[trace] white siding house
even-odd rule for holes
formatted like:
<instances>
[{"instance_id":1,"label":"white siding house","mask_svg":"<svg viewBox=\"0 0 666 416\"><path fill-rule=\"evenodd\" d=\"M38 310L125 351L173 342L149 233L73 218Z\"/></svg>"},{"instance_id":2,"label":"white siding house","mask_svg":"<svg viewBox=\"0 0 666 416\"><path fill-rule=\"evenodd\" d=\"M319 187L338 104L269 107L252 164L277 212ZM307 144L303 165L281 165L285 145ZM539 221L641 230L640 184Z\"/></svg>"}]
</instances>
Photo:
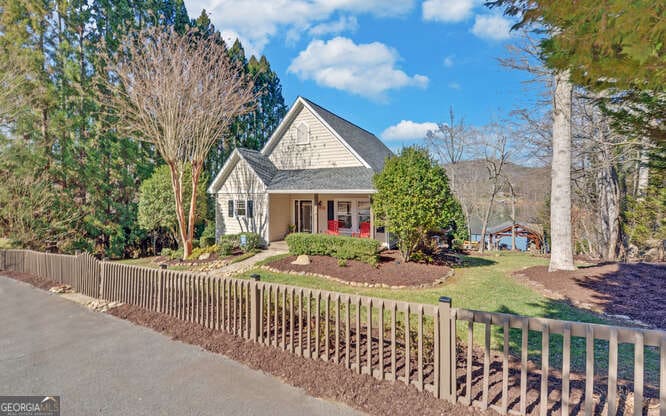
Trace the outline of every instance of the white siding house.
<instances>
[{"instance_id":1,"label":"white siding house","mask_svg":"<svg viewBox=\"0 0 666 416\"><path fill-rule=\"evenodd\" d=\"M393 154L376 136L300 96L264 148L260 151L239 148L234 151L209 188L216 201L216 236L247 231L259 233L265 243L282 240L290 230L315 233L331 233L385 240L383 229L374 227L374 218L370 208L371 196L375 191L372 185L372 176L381 170L385 159Z\"/></svg>"}]
</instances>

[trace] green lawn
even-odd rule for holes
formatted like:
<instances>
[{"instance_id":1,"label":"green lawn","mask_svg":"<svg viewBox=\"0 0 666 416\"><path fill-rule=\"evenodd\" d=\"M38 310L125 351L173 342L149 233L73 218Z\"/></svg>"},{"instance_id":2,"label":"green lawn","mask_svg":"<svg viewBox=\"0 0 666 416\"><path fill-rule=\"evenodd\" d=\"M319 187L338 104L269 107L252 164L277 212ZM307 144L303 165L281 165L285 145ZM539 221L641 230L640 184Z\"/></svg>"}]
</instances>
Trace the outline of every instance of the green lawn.
<instances>
[{"instance_id":1,"label":"green lawn","mask_svg":"<svg viewBox=\"0 0 666 416\"><path fill-rule=\"evenodd\" d=\"M471 256L466 259L468 266L456 269L454 277L444 284L433 288L419 289L385 289L353 287L321 278L268 272L261 269L252 270L239 276L245 278L254 273L259 273L263 281L287 284L295 286L421 303L437 304L440 295L452 298L453 306L460 308L593 323L610 323L594 312L585 309L577 308L564 301L549 299L534 290L519 283L511 274L515 271L532 266L547 265L548 259L520 253L504 252L496 256L475 257ZM619 372L626 377L631 377L634 353L632 345L621 345L619 350L621 367ZM573 337L572 342L572 367L579 370L584 368L585 352L585 339ZM595 363L599 372L606 372L608 356L608 342L597 340L595 344ZM561 366L562 337L553 333L550 340L551 365L557 367ZM658 374L658 356L650 349L646 349L646 375L649 380ZM540 362L541 333L531 331L529 336L530 358ZM520 330L511 330L511 352L518 353L520 344ZM501 328L493 327L493 348L499 350L503 337ZM482 325L475 325L475 343L482 344ZM466 340L466 325L459 325L458 331L461 338ZM270 258L258 264L266 264L277 258Z\"/></svg>"}]
</instances>

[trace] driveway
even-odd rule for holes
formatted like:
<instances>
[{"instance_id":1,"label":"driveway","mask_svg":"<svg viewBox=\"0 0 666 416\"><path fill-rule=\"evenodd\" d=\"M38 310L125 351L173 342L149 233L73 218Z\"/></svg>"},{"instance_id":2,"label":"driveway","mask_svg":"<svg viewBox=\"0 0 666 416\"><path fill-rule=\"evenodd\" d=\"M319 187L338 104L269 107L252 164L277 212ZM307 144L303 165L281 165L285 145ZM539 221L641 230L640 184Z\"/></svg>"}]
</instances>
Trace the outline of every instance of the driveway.
<instances>
[{"instance_id":1,"label":"driveway","mask_svg":"<svg viewBox=\"0 0 666 416\"><path fill-rule=\"evenodd\" d=\"M303 391L285 384L275 378L248 368L222 356L204 351L197 347L174 341L153 331L101 313L94 312L72 302L0 275L0 395L60 395L62 415L355 415L359 413L343 405L307 396Z\"/></svg>"}]
</instances>

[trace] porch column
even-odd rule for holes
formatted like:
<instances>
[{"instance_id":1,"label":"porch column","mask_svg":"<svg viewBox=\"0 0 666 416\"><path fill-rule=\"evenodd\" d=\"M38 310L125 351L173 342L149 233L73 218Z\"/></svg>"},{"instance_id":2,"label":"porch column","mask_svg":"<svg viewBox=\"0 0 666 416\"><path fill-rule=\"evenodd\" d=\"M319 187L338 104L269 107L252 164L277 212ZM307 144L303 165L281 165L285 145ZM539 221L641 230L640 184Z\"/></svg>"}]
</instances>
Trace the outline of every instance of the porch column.
<instances>
[{"instance_id":1,"label":"porch column","mask_svg":"<svg viewBox=\"0 0 666 416\"><path fill-rule=\"evenodd\" d=\"M370 228L371 226L370 237L373 239L375 239L375 233L374 216L375 218L374 212L371 204L370 211Z\"/></svg>"},{"instance_id":2,"label":"porch column","mask_svg":"<svg viewBox=\"0 0 666 416\"><path fill-rule=\"evenodd\" d=\"M313 197L313 213L314 217L313 222L313 234L318 234L319 232L318 222L319 214L319 194L315 193Z\"/></svg>"}]
</instances>

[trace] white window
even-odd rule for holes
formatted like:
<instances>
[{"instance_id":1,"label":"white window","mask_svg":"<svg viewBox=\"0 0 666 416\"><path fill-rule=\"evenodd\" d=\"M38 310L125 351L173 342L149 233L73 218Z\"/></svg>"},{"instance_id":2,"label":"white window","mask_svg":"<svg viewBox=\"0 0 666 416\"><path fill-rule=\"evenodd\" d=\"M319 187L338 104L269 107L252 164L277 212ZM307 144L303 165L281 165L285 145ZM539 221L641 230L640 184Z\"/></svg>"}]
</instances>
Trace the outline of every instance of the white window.
<instances>
[{"instance_id":1,"label":"white window","mask_svg":"<svg viewBox=\"0 0 666 416\"><path fill-rule=\"evenodd\" d=\"M351 201L337 201L337 217L339 228L346 229L352 229L352 205Z\"/></svg>"},{"instance_id":2,"label":"white window","mask_svg":"<svg viewBox=\"0 0 666 416\"><path fill-rule=\"evenodd\" d=\"M303 122L302 122L297 126L296 143L298 145L302 145L309 144L310 140L310 135L309 128L307 124Z\"/></svg>"},{"instance_id":3,"label":"white window","mask_svg":"<svg viewBox=\"0 0 666 416\"><path fill-rule=\"evenodd\" d=\"M236 215L239 216L245 216L246 214L246 201L244 200L236 200Z\"/></svg>"}]
</instances>

